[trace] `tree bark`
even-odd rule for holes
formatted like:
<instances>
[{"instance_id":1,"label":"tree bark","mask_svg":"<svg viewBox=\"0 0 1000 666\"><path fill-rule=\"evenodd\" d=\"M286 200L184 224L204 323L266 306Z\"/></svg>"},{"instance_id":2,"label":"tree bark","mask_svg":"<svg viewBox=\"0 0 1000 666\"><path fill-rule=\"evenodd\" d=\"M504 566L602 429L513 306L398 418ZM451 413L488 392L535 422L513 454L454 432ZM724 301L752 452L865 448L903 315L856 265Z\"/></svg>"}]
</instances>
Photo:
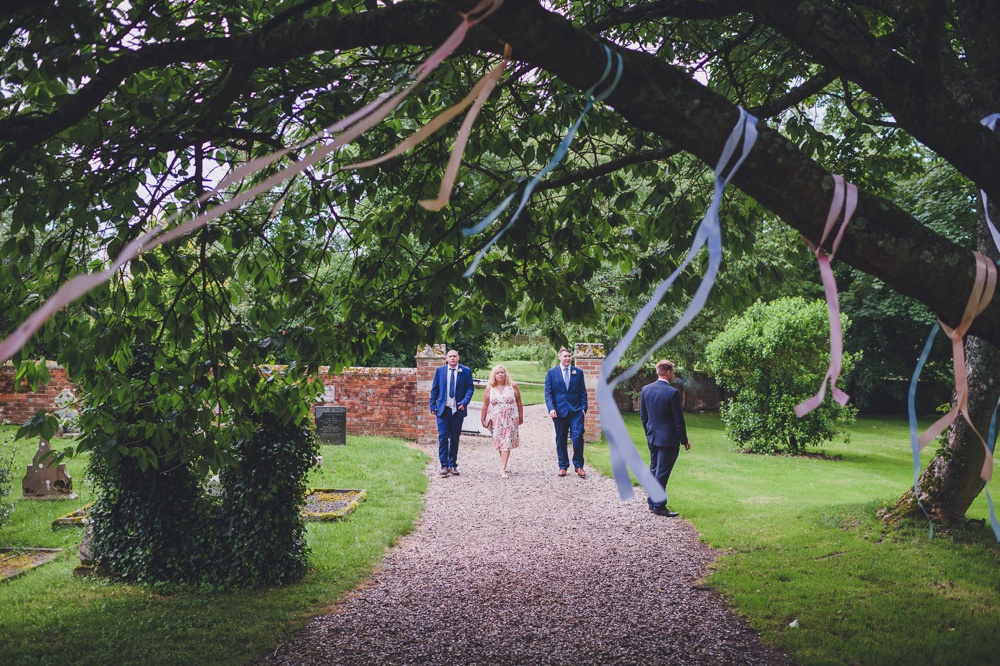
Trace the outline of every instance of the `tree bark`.
<instances>
[{"instance_id":1,"label":"tree bark","mask_svg":"<svg viewBox=\"0 0 1000 666\"><path fill-rule=\"evenodd\" d=\"M941 524L964 523L967 510L984 487L981 472L986 453L983 443L963 417L959 416L947 433L947 443L932 459L918 481L919 499L933 522ZM976 429L984 439L988 437L990 421L1000 395L1000 350L981 338L968 336L965 342L966 365L969 385L968 411ZM911 487L884 515L884 520L891 525L904 518L921 517L923 513L914 498L914 492ZM980 209L978 230L977 249L992 260L996 261L998 254Z\"/></svg>"}]
</instances>

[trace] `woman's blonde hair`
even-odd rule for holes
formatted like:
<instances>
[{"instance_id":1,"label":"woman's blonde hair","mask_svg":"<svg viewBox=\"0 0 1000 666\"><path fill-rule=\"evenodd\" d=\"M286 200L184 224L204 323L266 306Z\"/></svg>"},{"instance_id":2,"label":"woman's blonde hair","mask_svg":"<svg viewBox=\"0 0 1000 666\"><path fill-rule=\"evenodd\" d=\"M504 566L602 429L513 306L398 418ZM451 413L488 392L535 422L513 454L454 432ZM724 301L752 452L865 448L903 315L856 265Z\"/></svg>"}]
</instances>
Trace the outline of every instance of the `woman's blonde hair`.
<instances>
[{"instance_id":1,"label":"woman's blonde hair","mask_svg":"<svg viewBox=\"0 0 1000 666\"><path fill-rule=\"evenodd\" d=\"M514 385L514 382L509 372L502 364L498 364L491 370L487 384L488 386L493 387L497 386L496 374L499 370L503 370L506 374L506 378L507 380L505 385Z\"/></svg>"}]
</instances>

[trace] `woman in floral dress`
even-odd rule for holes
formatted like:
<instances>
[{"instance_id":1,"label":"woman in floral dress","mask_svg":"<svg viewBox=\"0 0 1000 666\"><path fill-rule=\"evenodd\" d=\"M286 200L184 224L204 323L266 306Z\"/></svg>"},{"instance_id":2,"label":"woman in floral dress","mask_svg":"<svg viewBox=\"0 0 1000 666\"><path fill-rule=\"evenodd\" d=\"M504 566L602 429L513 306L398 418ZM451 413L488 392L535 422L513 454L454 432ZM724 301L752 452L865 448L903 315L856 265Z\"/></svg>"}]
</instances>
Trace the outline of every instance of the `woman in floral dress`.
<instances>
[{"instance_id":1,"label":"woman in floral dress","mask_svg":"<svg viewBox=\"0 0 1000 666\"><path fill-rule=\"evenodd\" d=\"M483 399L482 425L490 429L493 443L500 455L502 478L509 478L507 467L510 451L519 445L519 425L523 423L523 407L519 390L503 365L497 365L491 371Z\"/></svg>"}]
</instances>

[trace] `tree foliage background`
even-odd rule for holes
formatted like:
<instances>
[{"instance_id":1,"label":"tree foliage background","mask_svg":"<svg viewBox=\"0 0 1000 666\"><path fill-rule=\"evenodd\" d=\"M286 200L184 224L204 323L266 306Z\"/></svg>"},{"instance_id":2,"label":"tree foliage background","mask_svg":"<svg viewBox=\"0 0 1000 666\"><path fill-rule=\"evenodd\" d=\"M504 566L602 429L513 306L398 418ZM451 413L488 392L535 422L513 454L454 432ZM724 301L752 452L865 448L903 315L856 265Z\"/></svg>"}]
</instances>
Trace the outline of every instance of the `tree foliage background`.
<instances>
[{"instance_id":1,"label":"tree foliage background","mask_svg":"<svg viewBox=\"0 0 1000 666\"><path fill-rule=\"evenodd\" d=\"M703 328L692 327L682 357L695 359L710 330L761 297L818 294L818 280L795 234L819 239L836 172L861 187L860 203L835 260L853 330L849 350L878 348L880 365L858 373L857 394L906 371L921 343L913 321L958 324L974 279L970 249L990 247L972 217L976 188L1000 197L1000 139L978 121L999 108L1000 7L988 0L845 2L838 0L610 0L598 2L507 0L384 122L327 161L183 240L149 253L59 314L13 359L30 379L45 372L33 362L45 355L62 363L86 393L92 434L78 448L157 470L189 465L196 473L233 464L234 443L251 435L256 417L267 412L285 424L303 423L311 396L308 380L322 363L338 367L507 324L544 325L554 342L565 338L569 326L599 322L609 341L618 338L643 297L681 262L710 196L711 169L742 105L761 120L761 135L721 209L726 257ZM203 0L92 3L75 0L25 0L0 4L0 270L0 329L8 333L70 276L104 267L123 245L211 189L229 169L287 146L287 158L202 204L209 207L307 153L300 142L400 83L459 22L472 0L427 1ZM506 43L513 47L512 65L478 121L450 207L429 214L416 201L433 197L453 139L451 126L414 151L380 166L347 173L342 166L383 153L466 92L497 60ZM540 184L517 224L493 247L471 280L460 275L490 234L464 239L460 229L478 220L544 165L583 106L582 94L605 68L605 43L623 56L624 74L606 103L591 110L564 163ZM983 450L956 436L926 492L948 503L948 515L960 516L982 485L974 473ZM300 387L276 403L260 390L259 364L288 362L287 383ZM658 319L669 322L699 282L702 256L672 289ZM1000 343L1000 303L994 302L975 320L971 332ZM148 365L139 402L120 388L140 349ZM114 421L122 407L139 418L125 438ZM986 387L972 409L981 419L997 389ZM931 365L948 366L944 346ZM949 484L962 487L955 497L940 491ZM988 369L978 350L969 362Z\"/></svg>"}]
</instances>

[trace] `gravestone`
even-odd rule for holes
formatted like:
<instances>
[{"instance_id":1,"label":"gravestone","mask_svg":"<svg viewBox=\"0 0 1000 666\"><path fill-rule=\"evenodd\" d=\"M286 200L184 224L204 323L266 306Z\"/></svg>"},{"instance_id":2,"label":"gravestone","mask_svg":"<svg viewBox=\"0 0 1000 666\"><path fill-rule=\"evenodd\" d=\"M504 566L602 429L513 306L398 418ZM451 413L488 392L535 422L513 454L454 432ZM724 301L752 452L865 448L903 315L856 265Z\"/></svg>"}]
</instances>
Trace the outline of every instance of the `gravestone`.
<instances>
[{"instance_id":1,"label":"gravestone","mask_svg":"<svg viewBox=\"0 0 1000 666\"><path fill-rule=\"evenodd\" d=\"M75 409L76 397L70 389L63 389L53 402L56 409L55 414L65 435L73 435L79 433L79 412Z\"/></svg>"},{"instance_id":2,"label":"gravestone","mask_svg":"<svg viewBox=\"0 0 1000 666\"><path fill-rule=\"evenodd\" d=\"M78 496L72 492L72 480L66 469L65 463L52 464L53 456L48 440L40 439L38 450L22 481L23 498L28 499L74 499Z\"/></svg>"},{"instance_id":3,"label":"gravestone","mask_svg":"<svg viewBox=\"0 0 1000 666\"><path fill-rule=\"evenodd\" d=\"M346 445L346 407L328 406L315 406L314 413L317 436L322 444Z\"/></svg>"}]
</instances>

